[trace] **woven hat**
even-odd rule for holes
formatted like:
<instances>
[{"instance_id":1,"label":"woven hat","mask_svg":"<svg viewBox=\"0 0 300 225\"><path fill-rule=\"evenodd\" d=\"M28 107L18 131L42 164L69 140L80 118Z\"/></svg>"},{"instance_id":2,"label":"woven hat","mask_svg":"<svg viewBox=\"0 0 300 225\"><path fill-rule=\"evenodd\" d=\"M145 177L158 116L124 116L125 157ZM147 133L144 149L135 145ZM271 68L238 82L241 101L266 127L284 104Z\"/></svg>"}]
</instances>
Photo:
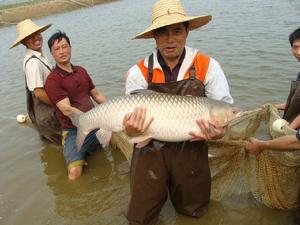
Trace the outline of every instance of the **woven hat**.
<instances>
[{"instance_id":1,"label":"woven hat","mask_svg":"<svg viewBox=\"0 0 300 225\"><path fill-rule=\"evenodd\" d=\"M35 24L32 20L28 19L22 21L17 24L16 28L18 35L17 39L16 40L12 46L11 45L10 49L15 47L20 44L22 40L23 40L27 37L36 32L42 32L48 29L52 24L48 24L44 26L41 26L41 27Z\"/></svg>"},{"instance_id":2,"label":"woven hat","mask_svg":"<svg viewBox=\"0 0 300 225\"><path fill-rule=\"evenodd\" d=\"M154 5L152 11L152 25L132 39L143 39L152 38L154 30L165 26L185 22L189 22L189 30L193 30L202 26L208 23L212 19L211 15L200 16L196 16L192 17L187 16L179 0L158 0Z\"/></svg>"}]
</instances>

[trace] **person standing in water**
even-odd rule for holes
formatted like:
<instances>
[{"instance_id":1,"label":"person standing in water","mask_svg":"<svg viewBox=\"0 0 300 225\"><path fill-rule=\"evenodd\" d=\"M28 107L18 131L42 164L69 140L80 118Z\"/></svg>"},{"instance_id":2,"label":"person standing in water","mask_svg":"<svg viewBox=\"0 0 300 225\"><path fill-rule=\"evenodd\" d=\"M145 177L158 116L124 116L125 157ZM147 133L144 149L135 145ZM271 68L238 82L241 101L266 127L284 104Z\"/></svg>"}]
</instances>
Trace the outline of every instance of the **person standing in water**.
<instances>
[{"instance_id":1,"label":"person standing in water","mask_svg":"<svg viewBox=\"0 0 300 225\"><path fill-rule=\"evenodd\" d=\"M260 140L253 137L248 140L245 145L245 150L251 154L256 155L260 154L263 151L270 149L277 151L293 151L297 150L300 151L300 99L300 70L299 72L296 81L292 81L290 93L286 103L278 104L277 103L276 108L284 111L283 119L287 120L290 124L288 125L293 129L297 129L296 135L290 135L284 136L270 140ZM292 48L292 52L295 58L300 62L300 27L291 33L289 37L289 41ZM295 224L300 225L300 186L299 190L297 202L297 208L295 212Z\"/></svg>"},{"instance_id":2,"label":"person standing in water","mask_svg":"<svg viewBox=\"0 0 300 225\"><path fill-rule=\"evenodd\" d=\"M185 215L193 217L201 217L206 213L210 199L211 183L210 169L208 162L208 146L206 140L218 139L224 136L226 129L212 121L199 120L195 121L199 126L199 131L190 132L191 141L179 142L164 142L153 140L147 145L141 148L134 147L131 165L131 198L127 215L130 225L152 225L157 223L160 212L169 195L176 211ZM129 94L138 89L147 89L159 92L181 95L206 96L229 103L233 103L226 77L218 62L214 59L201 53L196 49L186 46L186 42L189 32L207 24L211 19L211 15L191 17L187 16L179 0L160 0L155 3L152 13L152 25L134 38L139 39L147 39L154 38L156 46L152 54L129 69L125 84L125 93ZM155 118L145 121L146 115L146 109L141 107L126 115L124 119L125 132L130 136L135 136L143 133Z\"/></svg>"},{"instance_id":3,"label":"person standing in water","mask_svg":"<svg viewBox=\"0 0 300 225\"><path fill-rule=\"evenodd\" d=\"M290 93L289 95L286 103L276 104L276 108L280 110L284 110L283 119L287 120L290 124L289 125L292 129L296 129L300 127L300 70L299 72L296 79L296 80L291 82L291 86ZM292 52L295 58L300 62L300 28L298 28L291 33L289 37L289 41L292 49Z\"/></svg>"},{"instance_id":4,"label":"person standing in water","mask_svg":"<svg viewBox=\"0 0 300 225\"><path fill-rule=\"evenodd\" d=\"M63 139L62 144L64 149L63 151L68 169L68 178L71 180L77 180L82 174L84 165L87 165L86 156L101 148L102 147L98 140L96 133L101 131L95 130L91 131L86 138L80 150L78 150L76 145L77 129L70 119L69 116L73 114L80 114L88 111L94 107L93 99L96 103L100 104L106 101L106 97L96 88L91 78L85 69L80 66L76 66L71 63L71 46L69 38L64 32L58 31L51 36L48 41L48 45L51 53L56 62L56 66L47 78L45 86L45 89L49 97L55 106L55 109L62 128ZM110 132L107 133L111 136Z\"/></svg>"},{"instance_id":5,"label":"person standing in water","mask_svg":"<svg viewBox=\"0 0 300 225\"><path fill-rule=\"evenodd\" d=\"M47 57L42 50L43 42L42 32L48 29L52 24L41 26L36 25L31 19L25 19L16 25L18 36L16 40L10 48L13 48L17 46L21 43L27 48L23 62L23 70L25 74L25 80L27 103L27 109L30 119L37 129L41 137L53 143L57 144L61 144L61 131L60 126L55 114L53 106L48 96L45 91L44 87L48 74L52 71L52 66Z\"/></svg>"}]
</instances>

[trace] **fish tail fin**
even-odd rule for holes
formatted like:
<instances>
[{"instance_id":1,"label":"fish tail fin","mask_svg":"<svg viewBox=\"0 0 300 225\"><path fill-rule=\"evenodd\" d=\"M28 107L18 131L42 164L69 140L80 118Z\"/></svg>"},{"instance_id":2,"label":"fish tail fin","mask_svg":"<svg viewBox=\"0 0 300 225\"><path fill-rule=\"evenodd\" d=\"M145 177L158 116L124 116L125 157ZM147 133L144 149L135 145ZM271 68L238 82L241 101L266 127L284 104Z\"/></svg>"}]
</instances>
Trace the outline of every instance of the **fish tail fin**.
<instances>
[{"instance_id":1,"label":"fish tail fin","mask_svg":"<svg viewBox=\"0 0 300 225\"><path fill-rule=\"evenodd\" d=\"M100 129L96 132L96 136L103 148L107 147L109 144L112 136L112 132L111 131L103 130L105 129Z\"/></svg>"}]
</instances>

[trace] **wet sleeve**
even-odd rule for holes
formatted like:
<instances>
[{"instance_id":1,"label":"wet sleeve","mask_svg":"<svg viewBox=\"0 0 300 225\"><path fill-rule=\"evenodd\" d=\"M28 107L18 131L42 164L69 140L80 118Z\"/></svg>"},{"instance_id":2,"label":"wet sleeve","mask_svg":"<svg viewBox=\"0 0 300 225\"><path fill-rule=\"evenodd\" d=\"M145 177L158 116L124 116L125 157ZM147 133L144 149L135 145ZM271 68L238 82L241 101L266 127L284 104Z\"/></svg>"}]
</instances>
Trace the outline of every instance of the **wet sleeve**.
<instances>
[{"instance_id":1,"label":"wet sleeve","mask_svg":"<svg viewBox=\"0 0 300 225\"><path fill-rule=\"evenodd\" d=\"M88 79L87 77L89 85L89 91L90 91L95 88L95 86L90 76L88 75L87 74Z\"/></svg>"},{"instance_id":2,"label":"wet sleeve","mask_svg":"<svg viewBox=\"0 0 300 225\"><path fill-rule=\"evenodd\" d=\"M91 77L86 70L87 69L82 68L84 67L79 67L82 71L82 72L85 76L88 83L89 91L90 91L95 88L95 86L93 82Z\"/></svg>"}]
</instances>

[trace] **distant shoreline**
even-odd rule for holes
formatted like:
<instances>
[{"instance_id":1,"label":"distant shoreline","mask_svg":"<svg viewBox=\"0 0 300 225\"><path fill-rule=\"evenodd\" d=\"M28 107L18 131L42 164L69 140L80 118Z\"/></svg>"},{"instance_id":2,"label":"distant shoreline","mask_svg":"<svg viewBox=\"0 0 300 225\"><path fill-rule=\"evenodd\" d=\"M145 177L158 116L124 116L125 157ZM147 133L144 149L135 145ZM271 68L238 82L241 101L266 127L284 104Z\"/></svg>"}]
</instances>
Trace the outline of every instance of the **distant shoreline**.
<instances>
[{"instance_id":1,"label":"distant shoreline","mask_svg":"<svg viewBox=\"0 0 300 225\"><path fill-rule=\"evenodd\" d=\"M95 5L100 4L116 1L117 0L48 0L30 4L18 5L15 7L11 7L0 9L0 27L5 26L14 25L23 20L28 18L32 19L39 18L50 15L66 12L78 9L85 7L91 7Z\"/></svg>"}]
</instances>

